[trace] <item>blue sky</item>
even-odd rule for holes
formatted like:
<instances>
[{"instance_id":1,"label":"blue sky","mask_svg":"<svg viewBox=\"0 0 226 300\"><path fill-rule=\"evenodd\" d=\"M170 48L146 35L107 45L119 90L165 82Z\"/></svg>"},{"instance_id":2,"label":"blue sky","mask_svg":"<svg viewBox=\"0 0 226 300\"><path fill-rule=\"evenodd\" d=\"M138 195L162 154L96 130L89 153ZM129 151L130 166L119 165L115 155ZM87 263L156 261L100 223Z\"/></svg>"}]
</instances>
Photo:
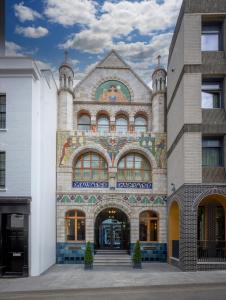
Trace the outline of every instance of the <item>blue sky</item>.
<instances>
[{"instance_id":1,"label":"blue sky","mask_svg":"<svg viewBox=\"0 0 226 300\"><path fill-rule=\"evenodd\" d=\"M162 57L162 63L166 65L169 47L182 0L139 0L133 1L105 0L30 0L23 1L13 0L6 0L6 47L8 55L31 55L43 65L48 64L55 72L62 61L65 49L67 48L74 67L76 80L81 79L88 71L94 67L96 62L103 58L111 49L115 49L123 58L148 84L151 80L151 75L156 64L159 53Z\"/></svg>"}]
</instances>

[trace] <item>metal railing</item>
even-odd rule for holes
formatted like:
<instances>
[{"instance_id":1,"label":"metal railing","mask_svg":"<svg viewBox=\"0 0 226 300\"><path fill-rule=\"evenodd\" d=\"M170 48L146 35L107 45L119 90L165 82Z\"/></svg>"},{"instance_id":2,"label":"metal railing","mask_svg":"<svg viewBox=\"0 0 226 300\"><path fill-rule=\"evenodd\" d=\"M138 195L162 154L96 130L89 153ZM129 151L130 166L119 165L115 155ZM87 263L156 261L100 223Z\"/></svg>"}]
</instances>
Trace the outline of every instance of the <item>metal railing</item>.
<instances>
[{"instance_id":1,"label":"metal railing","mask_svg":"<svg viewBox=\"0 0 226 300\"><path fill-rule=\"evenodd\" d=\"M199 261L208 262L217 262L226 261L226 242L224 241L209 241L204 240L206 241L198 241L197 248L197 253L198 259Z\"/></svg>"}]
</instances>

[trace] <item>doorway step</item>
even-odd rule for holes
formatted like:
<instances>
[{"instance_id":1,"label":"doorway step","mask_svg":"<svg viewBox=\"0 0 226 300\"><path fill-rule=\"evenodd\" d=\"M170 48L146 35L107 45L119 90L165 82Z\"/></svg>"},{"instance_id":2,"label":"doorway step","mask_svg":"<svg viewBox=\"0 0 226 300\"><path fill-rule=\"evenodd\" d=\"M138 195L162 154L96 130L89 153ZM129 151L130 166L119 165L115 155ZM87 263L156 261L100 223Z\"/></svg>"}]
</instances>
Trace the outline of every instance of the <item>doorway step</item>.
<instances>
[{"instance_id":1,"label":"doorway step","mask_svg":"<svg viewBox=\"0 0 226 300\"><path fill-rule=\"evenodd\" d=\"M105 266L116 267L131 266L131 256L129 255L128 254L127 250L103 250L99 249L101 250L97 250L95 255L94 258L94 267L97 266Z\"/></svg>"}]
</instances>

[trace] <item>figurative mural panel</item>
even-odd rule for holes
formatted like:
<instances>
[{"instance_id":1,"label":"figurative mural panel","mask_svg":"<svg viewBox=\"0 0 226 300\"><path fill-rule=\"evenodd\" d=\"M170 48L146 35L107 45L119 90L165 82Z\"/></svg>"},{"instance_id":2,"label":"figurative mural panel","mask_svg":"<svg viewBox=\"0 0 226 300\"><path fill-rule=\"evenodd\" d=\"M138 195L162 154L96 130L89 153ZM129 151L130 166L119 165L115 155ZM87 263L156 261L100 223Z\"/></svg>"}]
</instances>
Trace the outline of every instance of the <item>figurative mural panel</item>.
<instances>
[{"instance_id":1,"label":"figurative mural panel","mask_svg":"<svg viewBox=\"0 0 226 300\"><path fill-rule=\"evenodd\" d=\"M79 147L91 144L94 145L100 145L106 150L110 157L113 165L116 156L123 147L129 144L134 147L138 146L143 148L149 151L154 157L156 161L158 168L162 169L166 168L166 134L157 134L153 135L149 134L144 134L140 137L133 136L125 137L114 137L102 136L98 137L94 136L87 136L84 134L78 134L71 132L59 132L58 135L58 152L57 156L58 160L58 165L63 166L67 163L69 159L75 150Z\"/></svg>"},{"instance_id":2,"label":"figurative mural panel","mask_svg":"<svg viewBox=\"0 0 226 300\"><path fill-rule=\"evenodd\" d=\"M131 100L131 96L128 88L122 82L115 80L109 80L104 82L97 88L95 97L97 101L104 102L110 102L114 103L123 102L130 102Z\"/></svg>"}]
</instances>

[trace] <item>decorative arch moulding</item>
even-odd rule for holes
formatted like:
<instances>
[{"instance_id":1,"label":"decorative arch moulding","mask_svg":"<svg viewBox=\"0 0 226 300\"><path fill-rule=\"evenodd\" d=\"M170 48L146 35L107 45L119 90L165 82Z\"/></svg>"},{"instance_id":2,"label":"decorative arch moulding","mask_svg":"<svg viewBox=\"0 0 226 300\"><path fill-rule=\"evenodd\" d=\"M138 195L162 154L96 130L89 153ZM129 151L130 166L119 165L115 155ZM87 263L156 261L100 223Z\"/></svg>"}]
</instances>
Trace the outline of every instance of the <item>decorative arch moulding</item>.
<instances>
[{"instance_id":1,"label":"decorative arch moulding","mask_svg":"<svg viewBox=\"0 0 226 300\"><path fill-rule=\"evenodd\" d=\"M102 103L118 103L116 104L124 103L128 103L128 104L134 101L134 95L133 91L128 82L123 79L119 77L113 76L114 77L109 77L103 78L97 82L92 91L92 100L95 101ZM106 88L106 91L102 90L102 89ZM102 96L98 94L102 92ZM106 84L106 87L104 87L104 84Z\"/></svg>"}]
</instances>

